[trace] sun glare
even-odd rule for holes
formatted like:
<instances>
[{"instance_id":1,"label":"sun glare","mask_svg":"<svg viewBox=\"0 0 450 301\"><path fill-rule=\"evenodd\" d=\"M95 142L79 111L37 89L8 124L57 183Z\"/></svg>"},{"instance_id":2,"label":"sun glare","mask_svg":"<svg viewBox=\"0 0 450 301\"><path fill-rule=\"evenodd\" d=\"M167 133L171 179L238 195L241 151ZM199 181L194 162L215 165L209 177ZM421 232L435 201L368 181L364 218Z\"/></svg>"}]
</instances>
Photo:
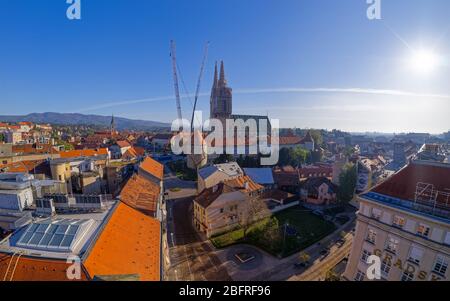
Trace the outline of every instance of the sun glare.
<instances>
[{"instance_id":1,"label":"sun glare","mask_svg":"<svg viewBox=\"0 0 450 301\"><path fill-rule=\"evenodd\" d=\"M432 51L423 49L421 50L414 51L410 59L410 65L412 69L416 72L420 74L428 74L434 71L438 65L439 63L439 56L435 53Z\"/></svg>"}]
</instances>

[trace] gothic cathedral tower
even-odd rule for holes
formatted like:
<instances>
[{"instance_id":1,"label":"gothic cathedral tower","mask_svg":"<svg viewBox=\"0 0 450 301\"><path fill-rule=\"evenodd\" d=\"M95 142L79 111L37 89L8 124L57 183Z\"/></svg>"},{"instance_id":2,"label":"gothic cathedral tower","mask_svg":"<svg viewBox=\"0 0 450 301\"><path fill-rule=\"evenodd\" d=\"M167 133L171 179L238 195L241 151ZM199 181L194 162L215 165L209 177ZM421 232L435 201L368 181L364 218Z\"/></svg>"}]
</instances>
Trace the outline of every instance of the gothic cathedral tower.
<instances>
[{"instance_id":1,"label":"gothic cathedral tower","mask_svg":"<svg viewBox=\"0 0 450 301\"><path fill-rule=\"evenodd\" d=\"M218 78L217 62L215 67L213 87L212 88L210 102L210 118L215 118L224 120L231 118L232 110L232 90L227 84L225 77L224 63L221 60L220 73L220 77Z\"/></svg>"}]
</instances>

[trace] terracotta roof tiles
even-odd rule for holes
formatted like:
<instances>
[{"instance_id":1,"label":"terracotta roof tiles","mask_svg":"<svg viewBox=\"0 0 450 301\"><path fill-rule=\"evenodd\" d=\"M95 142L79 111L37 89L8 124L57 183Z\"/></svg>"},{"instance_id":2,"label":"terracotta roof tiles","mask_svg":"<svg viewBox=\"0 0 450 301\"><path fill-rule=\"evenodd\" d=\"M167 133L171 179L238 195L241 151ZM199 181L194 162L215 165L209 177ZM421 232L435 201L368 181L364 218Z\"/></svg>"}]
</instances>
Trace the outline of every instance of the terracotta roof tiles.
<instances>
[{"instance_id":1,"label":"terracotta roof tiles","mask_svg":"<svg viewBox=\"0 0 450 301\"><path fill-rule=\"evenodd\" d=\"M95 276L118 275L124 275L135 274L139 275L140 280L147 281L160 281L160 253L161 227L159 221L143 214L123 203L119 203L113 214L100 235L84 263L84 265L91 278Z\"/></svg>"},{"instance_id":2,"label":"terracotta roof tiles","mask_svg":"<svg viewBox=\"0 0 450 301\"><path fill-rule=\"evenodd\" d=\"M146 157L139 167L140 169L157 178L161 180L163 179L164 173L164 166L160 163L152 158L148 157Z\"/></svg>"}]
</instances>

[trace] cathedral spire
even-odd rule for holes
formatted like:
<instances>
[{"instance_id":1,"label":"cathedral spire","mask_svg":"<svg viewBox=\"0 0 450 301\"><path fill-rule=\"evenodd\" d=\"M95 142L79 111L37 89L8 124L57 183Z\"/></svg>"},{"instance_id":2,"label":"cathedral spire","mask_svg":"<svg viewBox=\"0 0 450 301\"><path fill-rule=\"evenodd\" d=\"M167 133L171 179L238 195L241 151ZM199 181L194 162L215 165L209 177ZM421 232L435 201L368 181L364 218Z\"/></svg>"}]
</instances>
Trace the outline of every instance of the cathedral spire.
<instances>
[{"instance_id":1,"label":"cathedral spire","mask_svg":"<svg viewBox=\"0 0 450 301\"><path fill-rule=\"evenodd\" d=\"M225 86L226 86L227 83L225 77L224 63L225 62L221 61L220 73L219 84Z\"/></svg>"},{"instance_id":2,"label":"cathedral spire","mask_svg":"<svg viewBox=\"0 0 450 301\"><path fill-rule=\"evenodd\" d=\"M215 65L214 77L213 84L213 89L217 87L218 81L218 73L217 62L216 60Z\"/></svg>"}]
</instances>

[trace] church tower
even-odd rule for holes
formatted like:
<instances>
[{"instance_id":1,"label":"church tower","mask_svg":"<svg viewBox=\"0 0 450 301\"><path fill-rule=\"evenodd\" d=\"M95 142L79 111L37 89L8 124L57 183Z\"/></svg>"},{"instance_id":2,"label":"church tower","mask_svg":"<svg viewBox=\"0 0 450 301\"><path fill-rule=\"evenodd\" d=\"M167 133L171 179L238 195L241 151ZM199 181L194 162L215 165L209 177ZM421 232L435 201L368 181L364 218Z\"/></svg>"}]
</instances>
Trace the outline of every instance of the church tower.
<instances>
[{"instance_id":1,"label":"church tower","mask_svg":"<svg viewBox=\"0 0 450 301\"><path fill-rule=\"evenodd\" d=\"M110 126L110 132L111 138L114 138L115 134L115 124L114 115L112 115Z\"/></svg>"},{"instance_id":2,"label":"church tower","mask_svg":"<svg viewBox=\"0 0 450 301\"><path fill-rule=\"evenodd\" d=\"M215 66L213 85L211 93L210 104L210 118L225 119L230 119L232 112L232 89L228 85L225 76L224 64L221 60L220 73L220 77L218 77L217 62Z\"/></svg>"}]
</instances>

